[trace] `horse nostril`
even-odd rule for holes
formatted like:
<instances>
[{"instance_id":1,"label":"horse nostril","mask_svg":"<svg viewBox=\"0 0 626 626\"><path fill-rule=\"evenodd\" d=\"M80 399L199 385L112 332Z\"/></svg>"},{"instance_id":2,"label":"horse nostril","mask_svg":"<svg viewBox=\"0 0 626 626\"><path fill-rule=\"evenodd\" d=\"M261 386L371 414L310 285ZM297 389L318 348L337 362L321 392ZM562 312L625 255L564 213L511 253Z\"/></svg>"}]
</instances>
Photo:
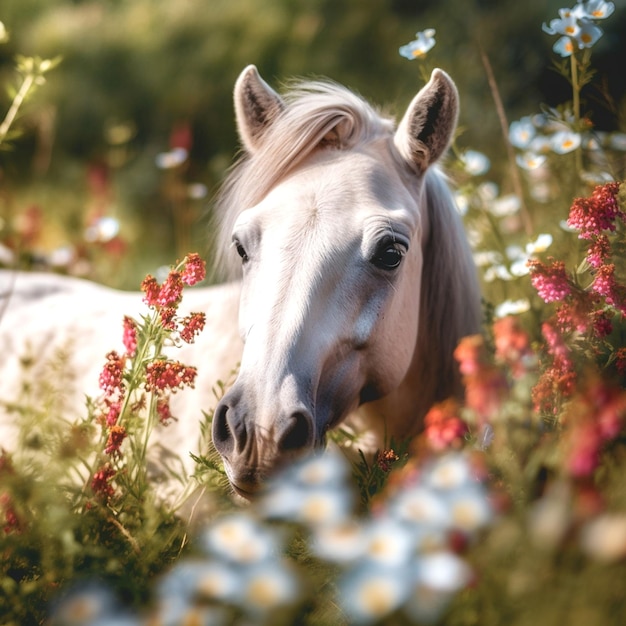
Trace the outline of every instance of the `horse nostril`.
<instances>
[{"instance_id":1,"label":"horse nostril","mask_svg":"<svg viewBox=\"0 0 626 626\"><path fill-rule=\"evenodd\" d=\"M233 434L228 424L227 415L230 407L225 403L220 402L215 410L213 421L212 430L213 443L220 454L228 453L232 451L234 444Z\"/></svg>"},{"instance_id":2,"label":"horse nostril","mask_svg":"<svg viewBox=\"0 0 626 626\"><path fill-rule=\"evenodd\" d=\"M313 439L313 422L310 416L301 412L296 412L289 417L287 426L281 436L278 443L279 450L284 451L296 451L310 446Z\"/></svg>"}]
</instances>

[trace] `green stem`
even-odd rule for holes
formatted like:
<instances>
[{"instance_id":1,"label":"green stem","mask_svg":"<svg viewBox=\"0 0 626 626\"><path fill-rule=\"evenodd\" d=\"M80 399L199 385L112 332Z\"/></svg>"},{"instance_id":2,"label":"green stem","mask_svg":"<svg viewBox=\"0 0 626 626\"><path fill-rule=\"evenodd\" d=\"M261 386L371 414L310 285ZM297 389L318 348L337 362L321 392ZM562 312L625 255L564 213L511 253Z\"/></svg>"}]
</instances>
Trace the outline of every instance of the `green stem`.
<instances>
[{"instance_id":1,"label":"green stem","mask_svg":"<svg viewBox=\"0 0 626 626\"><path fill-rule=\"evenodd\" d=\"M18 92L15 96L11 105L0 127L0 144L3 142L14 120L28 93L34 84L35 78L34 74L28 74L25 78Z\"/></svg>"},{"instance_id":2,"label":"green stem","mask_svg":"<svg viewBox=\"0 0 626 626\"><path fill-rule=\"evenodd\" d=\"M578 63L575 53L570 56L571 62L571 81L573 96L572 107L573 105L574 123L575 131L580 133L580 93L581 89L579 81L578 68ZM575 162L576 170L579 176L583 168L582 159L582 146L579 146L575 151Z\"/></svg>"}]
</instances>

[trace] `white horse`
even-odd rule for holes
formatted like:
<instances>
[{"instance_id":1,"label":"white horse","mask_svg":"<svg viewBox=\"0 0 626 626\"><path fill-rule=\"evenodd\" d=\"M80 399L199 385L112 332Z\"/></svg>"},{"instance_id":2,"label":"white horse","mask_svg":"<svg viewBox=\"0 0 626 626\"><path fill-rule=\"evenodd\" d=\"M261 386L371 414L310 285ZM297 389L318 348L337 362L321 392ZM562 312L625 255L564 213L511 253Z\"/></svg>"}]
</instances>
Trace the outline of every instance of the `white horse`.
<instances>
[{"instance_id":1,"label":"white horse","mask_svg":"<svg viewBox=\"0 0 626 626\"><path fill-rule=\"evenodd\" d=\"M416 95L398 126L348 90L331 82L303 82L281 97L269 87L252 65L243 71L235 86L236 121L245 153L228 177L216 207L220 264L234 281L221 286L191 290L183 302L187 309L207 312L207 329L178 357L200 369L195 391L181 393L178 420L155 437L155 445L186 458L197 442L200 411L211 409L211 387L241 363L235 383L215 408L213 439L234 490L245 496L257 490L267 476L294 457L323 444L327 431L348 420L373 450L390 438L403 439L419 432L425 412L434 403L461 391L452 353L460 337L480 331L480 295L470 249L445 179L433 166L446 151L456 125L459 101L454 83L442 70L435 70L428 84ZM82 391L94 394L103 357L119 340L122 314L135 314L141 305L139 295L121 293L72 279L18 274L0 324L0 350L3 355L0 400L5 406L15 398L18 361L28 343L37 359L69 341L68 353L80 376L73 380L75 400ZM0 406L1 443L8 439L12 415Z\"/></svg>"}]
</instances>

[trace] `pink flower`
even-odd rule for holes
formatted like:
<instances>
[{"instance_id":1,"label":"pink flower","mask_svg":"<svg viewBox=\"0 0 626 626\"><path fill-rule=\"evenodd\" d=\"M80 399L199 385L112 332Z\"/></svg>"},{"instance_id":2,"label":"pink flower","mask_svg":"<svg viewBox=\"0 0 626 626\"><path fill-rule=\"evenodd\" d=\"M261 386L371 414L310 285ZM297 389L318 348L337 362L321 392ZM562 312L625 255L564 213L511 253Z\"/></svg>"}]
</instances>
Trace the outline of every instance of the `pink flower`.
<instances>
[{"instance_id":1,"label":"pink flower","mask_svg":"<svg viewBox=\"0 0 626 626\"><path fill-rule=\"evenodd\" d=\"M168 390L174 393L185 386L192 387L194 386L197 371L195 367L187 366L179 362L172 361L168 361L160 359L149 363L146 367L146 380L145 387L147 391L154 391L158 394Z\"/></svg>"},{"instance_id":2,"label":"pink flower","mask_svg":"<svg viewBox=\"0 0 626 626\"><path fill-rule=\"evenodd\" d=\"M114 489L111 483L112 479L114 478L116 473L114 469L107 463L107 464L94 473L91 483L91 488L95 495L107 501L114 495Z\"/></svg>"},{"instance_id":3,"label":"pink flower","mask_svg":"<svg viewBox=\"0 0 626 626\"><path fill-rule=\"evenodd\" d=\"M463 420L458 417L458 407L454 401L448 401L431 407L424 420L425 428L424 433L426 441L431 448L436 451L442 451L448 449L461 447L465 436L468 432L468 426Z\"/></svg>"},{"instance_id":4,"label":"pink flower","mask_svg":"<svg viewBox=\"0 0 626 626\"><path fill-rule=\"evenodd\" d=\"M393 449L388 449L379 451L376 458L376 462L381 471L386 472L390 472L392 468L394 463L399 460L399 456L398 456Z\"/></svg>"},{"instance_id":5,"label":"pink flower","mask_svg":"<svg viewBox=\"0 0 626 626\"><path fill-rule=\"evenodd\" d=\"M168 396L158 397L156 408L160 423L166 426L170 421L175 419L171 412L171 410Z\"/></svg>"},{"instance_id":6,"label":"pink flower","mask_svg":"<svg viewBox=\"0 0 626 626\"><path fill-rule=\"evenodd\" d=\"M108 399L105 399L105 402L108 408L108 411L105 418L106 424L110 427L116 424L119 418L122 404L121 401L112 401Z\"/></svg>"},{"instance_id":7,"label":"pink flower","mask_svg":"<svg viewBox=\"0 0 626 626\"><path fill-rule=\"evenodd\" d=\"M611 334L613 330L612 317L606 312L602 310L594 312L593 320L594 330L597 337L602 338L607 336Z\"/></svg>"},{"instance_id":8,"label":"pink flower","mask_svg":"<svg viewBox=\"0 0 626 626\"><path fill-rule=\"evenodd\" d=\"M566 272L564 262L552 260L551 264L547 265L536 259L532 259L527 262L531 273L531 282L537 291L539 296L547 303L561 301L568 297L572 292L572 285Z\"/></svg>"},{"instance_id":9,"label":"pink flower","mask_svg":"<svg viewBox=\"0 0 626 626\"><path fill-rule=\"evenodd\" d=\"M206 320L206 315L203 313L192 313L182 320L182 328L180 331L180 337L187 343L193 343L195 338L204 328Z\"/></svg>"},{"instance_id":10,"label":"pink flower","mask_svg":"<svg viewBox=\"0 0 626 626\"><path fill-rule=\"evenodd\" d=\"M495 321L493 327L496 359L506 364L510 367L513 377L518 378L524 375L528 370L528 364L532 362L533 352L530 345L530 340L528 334L521 326L515 316L508 316Z\"/></svg>"},{"instance_id":11,"label":"pink flower","mask_svg":"<svg viewBox=\"0 0 626 626\"><path fill-rule=\"evenodd\" d=\"M144 278L141 284L140 288L145 294L143 301L149 306L157 306L157 302L160 292L160 287L158 283L154 277L149 274Z\"/></svg>"},{"instance_id":12,"label":"pink flower","mask_svg":"<svg viewBox=\"0 0 626 626\"><path fill-rule=\"evenodd\" d=\"M569 437L569 451L567 456L566 465L569 472L572 476L580 478L589 476L598 466L600 455L601 439L597 429L593 423L582 423L575 426Z\"/></svg>"},{"instance_id":13,"label":"pink flower","mask_svg":"<svg viewBox=\"0 0 626 626\"><path fill-rule=\"evenodd\" d=\"M6 535L12 532L20 533L22 529L23 525L15 507L13 499L7 491L0 494L0 519L4 518L3 530Z\"/></svg>"},{"instance_id":14,"label":"pink flower","mask_svg":"<svg viewBox=\"0 0 626 626\"><path fill-rule=\"evenodd\" d=\"M171 307L162 308L159 312L163 328L170 330L175 330L176 326L175 317L176 319L176 309Z\"/></svg>"},{"instance_id":15,"label":"pink flower","mask_svg":"<svg viewBox=\"0 0 626 626\"><path fill-rule=\"evenodd\" d=\"M99 387L108 394L113 394L117 392L123 391L124 387L123 376L124 371L125 357L121 356L115 351L111 351L106 355L107 361L99 377Z\"/></svg>"},{"instance_id":16,"label":"pink flower","mask_svg":"<svg viewBox=\"0 0 626 626\"><path fill-rule=\"evenodd\" d=\"M605 235L600 235L595 237L588 249L586 257L589 264L594 268L598 268L604 264L608 258L610 253L610 243L608 237Z\"/></svg>"},{"instance_id":17,"label":"pink flower","mask_svg":"<svg viewBox=\"0 0 626 626\"><path fill-rule=\"evenodd\" d=\"M612 231L616 229L615 221L618 216L622 217L617 201L617 195L619 191L619 183L611 183L596 187L590 198L577 198L573 202L568 219L568 225L580 231L579 238L589 239L607 230Z\"/></svg>"},{"instance_id":18,"label":"pink flower","mask_svg":"<svg viewBox=\"0 0 626 626\"><path fill-rule=\"evenodd\" d=\"M459 370L464 376L472 375L480 371L484 357L484 341L481 335L474 335L462 338L454 352L454 358L459 364Z\"/></svg>"},{"instance_id":19,"label":"pink flower","mask_svg":"<svg viewBox=\"0 0 626 626\"><path fill-rule=\"evenodd\" d=\"M155 303L160 307L171 307L176 308L180 302L182 297L183 283L181 273L171 270L166 280L161 287Z\"/></svg>"},{"instance_id":20,"label":"pink flower","mask_svg":"<svg viewBox=\"0 0 626 626\"><path fill-rule=\"evenodd\" d=\"M134 355L137 348L137 326L134 320L128 316L124 316L123 323L123 343L126 350L126 354L130 357Z\"/></svg>"},{"instance_id":21,"label":"pink flower","mask_svg":"<svg viewBox=\"0 0 626 626\"><path fill-rule=\"evenodd\" d=\"M206 269L205 262L201 259L197 253L189 253L185 259L185 265L182 274L182 280L185 284L190 286L202 281L206 275Z\"/></svg>"},{"instance_id":22,"label":"pink flower","mask_svg":"<svg viewBox=\"0 0 626 626\"><path fill-rule=\"evenodd\" d=\"M616 285L614 276L615 270L615 264L608 264L599 267L592 285L593 291L606 298L608 303L611 298L612 300L612 294L614 293Z\"/></svg>"},{"instance_id":23,"label":"pink flower","mask_svg":"<svg viewBox=\"0 0 626 626\"><path fill-rule=\"evenodd\" d=\"M120 449L121 445L127 434L126 430L123 426L115 424L110 429L105 449L105 453L109 455L117 455L121 454Z\"/></svg>"}]
</instances>

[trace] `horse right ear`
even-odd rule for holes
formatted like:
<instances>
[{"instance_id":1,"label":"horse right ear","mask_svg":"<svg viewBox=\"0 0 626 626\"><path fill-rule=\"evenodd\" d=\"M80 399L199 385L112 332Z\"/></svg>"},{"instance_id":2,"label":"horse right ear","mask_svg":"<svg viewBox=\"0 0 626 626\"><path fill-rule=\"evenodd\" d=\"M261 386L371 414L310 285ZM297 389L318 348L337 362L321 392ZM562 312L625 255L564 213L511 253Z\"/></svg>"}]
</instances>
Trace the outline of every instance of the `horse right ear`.
<instances>
[{"instance_id":1,"label":"horse right ear","mask_svg":"<svg viewBox=\"0 0 626 626\"><path fill-rule=\"evenodd\" d=\"M240 75L235 85L234 92L234 99L237 127L242 144L248 152L253 153L258 149L262 142L263 136L274 120L284 109L284 103L281 97L262 79L254 65L248 65Z\"/></svg>"},{"instance_id":2,"label":"horse right ear","mask_svg":"<svg viewBox=\"0 0 626 626\"><path fill-rule=\"evenodd\" d=\"M451 78L440 69L434 69L429 81L418 93L409 106L395 134L394 143L409 165L418 172L422 173L442 156L449 146L456 126L458 115L458 92Z\"/></svg>"}]
</instances>

